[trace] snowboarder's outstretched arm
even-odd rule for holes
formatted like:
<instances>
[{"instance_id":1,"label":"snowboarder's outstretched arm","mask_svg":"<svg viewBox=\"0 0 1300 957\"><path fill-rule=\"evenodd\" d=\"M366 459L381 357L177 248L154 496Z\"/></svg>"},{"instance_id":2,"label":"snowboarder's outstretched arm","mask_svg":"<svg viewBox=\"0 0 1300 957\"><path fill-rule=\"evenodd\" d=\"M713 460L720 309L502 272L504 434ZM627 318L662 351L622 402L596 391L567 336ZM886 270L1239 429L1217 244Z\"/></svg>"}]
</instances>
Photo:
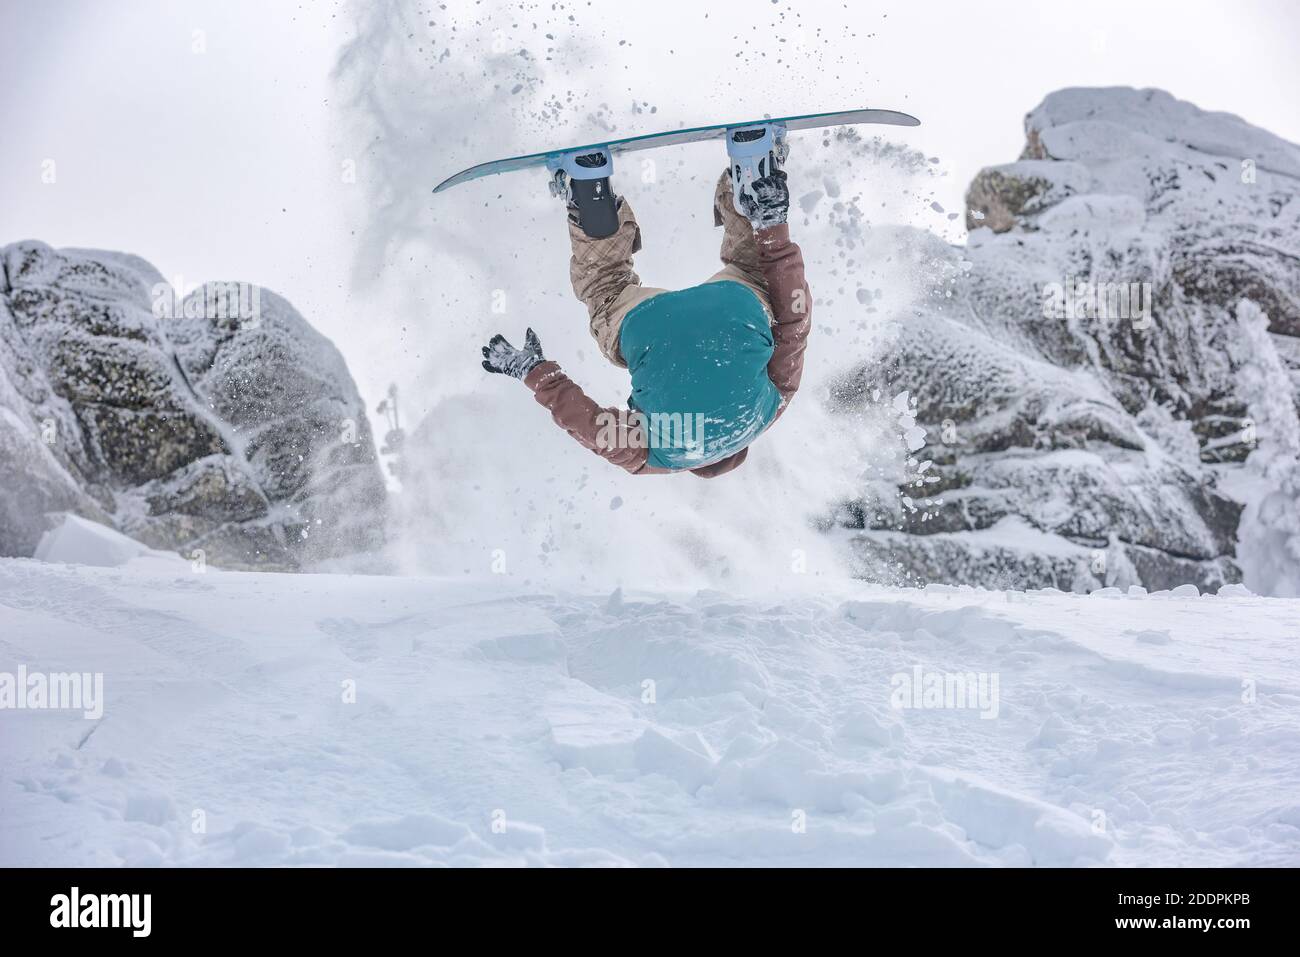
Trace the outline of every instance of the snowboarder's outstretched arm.
<instances>
[{"instance_id":1,"label":"snowboarder's outstretched arm","mask_svg":"<svg viewBox=\"0 0 1300 957\"><path fill-rule=\"evenodd\" d=\"M562 371L558 363L545 359L537 335L529 328L523 348L516 348L500 335L494 336L482 352L484 370L520 379L533 392L536 400L550 412L554 421L579 443L611 463L633 474L665 474L672 470L650 466L645 429L640 417L629 410L600 406ZM692 471L702 477L713 477L731 470L745 459L747 448L734 455L713 464Z\"/></svg>"},{"instance_id":2,"label":"snowboarder's outstretched arm","mask_svg":"<svg viewBox=\"0 0 1300 957\"><path fill-rule=\"evenodd\" d=\"M581 444L615 465L637 474L666 471L648 465L648 452L639 420L627 411L601 407L587 396L580 387L564 374L557 363L544 358L540 342L533 330L528 328L523 348L516 348L503 336L496 334L482 350L484 370L522 380L532 390L537 401L551 412L553 420Z\"/></svg>"},{"instance_id":3,"label":"snowboarder's outstretched arm","mask_svg":"<svg viewBox=\"0 0 1300 957\"><path fill-rule=\"evenodd\" d=\"M655 474L669 471L649 465L644 431L637 418L628 410L600 406L563 372L557 362L546 360L531 369L522 381L533 391L536 400L550 412L555 423L581 444L609 462L634 474Z\"/></svg>"}]
</instances>

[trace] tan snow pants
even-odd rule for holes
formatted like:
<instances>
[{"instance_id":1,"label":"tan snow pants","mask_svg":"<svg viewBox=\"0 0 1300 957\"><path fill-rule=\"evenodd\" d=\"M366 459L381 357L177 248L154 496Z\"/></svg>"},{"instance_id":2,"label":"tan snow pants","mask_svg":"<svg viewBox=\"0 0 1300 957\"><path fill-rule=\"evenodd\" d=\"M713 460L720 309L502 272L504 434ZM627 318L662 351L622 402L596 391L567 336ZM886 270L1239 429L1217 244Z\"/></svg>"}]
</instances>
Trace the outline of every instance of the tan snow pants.
<instances>
[{"instance_id":1,"label":"tan snow pants","mask_svg":"<svg viewBox=\"0 0 1300 957\"><path fill-rule=\"evenodd\" d=\"M641 249L641 235L634 213L626 199L619 199L618 228L611 236L596 240L587 236L571 221L569 227L572 250L570 277L575 294L588 308L591 332L602 353L617 366L627 367L619 351L619 335L624 318L634 307L667 290L643 286L633 267L632 255ZM735 210L732 200L730 169L724 171L717 184L713 198L714 224L724 226L720 257L724 267L706 281L730 280L739 282L757 293L770 317L771 309L751 225L747 219Z\"/></svg>"}]
</instances>

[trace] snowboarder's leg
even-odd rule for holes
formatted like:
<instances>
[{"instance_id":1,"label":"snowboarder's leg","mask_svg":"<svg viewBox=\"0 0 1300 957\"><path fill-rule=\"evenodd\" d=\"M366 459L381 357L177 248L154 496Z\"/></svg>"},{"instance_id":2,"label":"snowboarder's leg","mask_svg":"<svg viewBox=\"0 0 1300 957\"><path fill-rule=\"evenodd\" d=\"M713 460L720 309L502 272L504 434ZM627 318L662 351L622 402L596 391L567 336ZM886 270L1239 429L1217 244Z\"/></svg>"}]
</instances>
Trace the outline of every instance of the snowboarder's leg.
<instances>
[{"instance_id":1,"label":"snowboarder's leg","mask_svg":"<svg viewBox=\"0 0 1300 957\"><path fill-rule=\"evenodd\" d=\"M633 266L632 255L641 248L641 237L634 213L624 197L617 200L617 227L612 234L602 238L591 238L571 217L569 226L572 253L569 273L575 294L588 308L591 332L603 355L616 365L625 366L618 346L622 320L634 306L665 290L642 286Z\"/></svg>"},{"instance_id":2,"label":"snowboarder's leg","mask_svg":"<svg viewBox=\"0 0 1300 957\"><path fill-rule=\"evenodd\" d=\"M724 230L720 253L724 268L713 276L708 281L730 280L739 282L749 287L767 304L768 298L766 283L761 267L752 225L747 218L736 210L733 201L731 172L729 168L724 170L716 186L713 201L713 213L715 226L723 226Z\"/></svg>"}]
</instances>

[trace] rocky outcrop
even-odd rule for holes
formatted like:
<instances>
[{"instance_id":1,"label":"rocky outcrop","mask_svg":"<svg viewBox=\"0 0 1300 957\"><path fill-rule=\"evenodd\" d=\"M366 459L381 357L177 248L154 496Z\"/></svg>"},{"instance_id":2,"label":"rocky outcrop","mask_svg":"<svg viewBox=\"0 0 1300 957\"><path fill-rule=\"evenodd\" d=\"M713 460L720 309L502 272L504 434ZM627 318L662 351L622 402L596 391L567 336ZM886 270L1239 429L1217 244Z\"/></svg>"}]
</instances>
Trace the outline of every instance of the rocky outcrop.
<instances>
[{"instance_id":1,"label":"rocky outcrop","mask_svg":"<svg viewBox=\"0 0 1300 957\"><path fill-rule=\"evenodd\" d=\"M1285 503L1285 488L1295 488L1300 337L1300 148L1225 114L1207 113L1157 90L1060 90L1026 117L1027 145L1019 161L981 171L968 190L966 248L919 240L904 255L938 265L946 292L899 320L899 341L887 358L855 367L835 391L846 409L861 407L874 390L908 389L929 442L925 474L904 488L874 488L846 507L839 521L859 532L854 541L866 575L900 580L1085 590L1111 584L1165 588L1191 582L1206 590L1241 579L1240 542L1271 537L1274 555L1289 551L1300 570L1300 541L1243 525L1266 520L1275 529L1300 527Z\"/></svg>"},{"instance_id":2,"label":"rocky outcrop","mask_svg":"<svg viewBox=\"0 0 1300 957\"><path fill-rule=\"evenodd\" d=\"M0 249L0 523L0 555L29 555L57 512L72 512L101 521L155 548L174 550L224 567L287 569L380 545L386 493L363 405L340 354L283 299L268 290L243 284L210 283L180 300L152 266L136 257L100 251L55 250L39 242L22 242Z\"/></svg>"}]
</instances>

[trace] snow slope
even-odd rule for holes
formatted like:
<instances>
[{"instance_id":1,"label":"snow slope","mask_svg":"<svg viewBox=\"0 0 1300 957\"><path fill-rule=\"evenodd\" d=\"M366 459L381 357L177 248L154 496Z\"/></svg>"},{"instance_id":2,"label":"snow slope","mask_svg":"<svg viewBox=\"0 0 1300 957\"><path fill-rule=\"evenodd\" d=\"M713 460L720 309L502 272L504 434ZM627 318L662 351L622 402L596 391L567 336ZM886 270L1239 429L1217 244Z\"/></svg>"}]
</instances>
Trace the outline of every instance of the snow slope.
<instances>
[{"instance_id":1,"label":"snow slope","mask_svg":"<svg viewBox=\"0 0 1300 957\"><path fill-rule=\"evenodd\" d=\"M187 562L135 558L114 569L0 560L0 671L102 671L106 704L99 722L68 711L0 710L0 865L443 864L1159 865L1300 865L1300 602L1234 593L1231 597L883 588L856 583L762 594L541 592L508 577L442 578L195 572ZM970 709L892 709L892 676L931 671L986 673L999 679L995 718Z\"/></svg>"}]
</instances>

